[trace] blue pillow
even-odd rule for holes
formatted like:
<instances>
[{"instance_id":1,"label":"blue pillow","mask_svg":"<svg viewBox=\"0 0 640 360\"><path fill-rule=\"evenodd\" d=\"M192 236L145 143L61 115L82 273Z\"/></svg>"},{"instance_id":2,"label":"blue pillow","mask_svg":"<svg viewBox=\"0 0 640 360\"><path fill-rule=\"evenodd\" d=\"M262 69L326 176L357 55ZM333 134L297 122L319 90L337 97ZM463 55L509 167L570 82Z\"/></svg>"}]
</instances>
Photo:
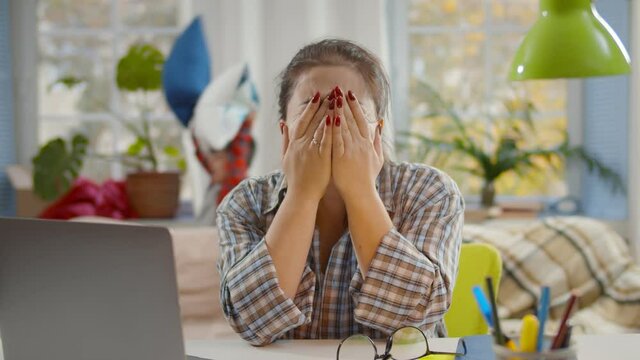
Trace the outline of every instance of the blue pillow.
<instances>
[{"instance_id":1,"label":"blue pillow","mask_svg":"<svg viewBox=\"0 0 640 360\"><path fill-rule=\"evenodd\" d=\"M210 81L210 59L200 17L196 17L186 29L176 40L163 68L162 80L165 97L170 107L183 125L187 126L192 117L195 106L200 96Z\"/></svg>"}]
</instances>

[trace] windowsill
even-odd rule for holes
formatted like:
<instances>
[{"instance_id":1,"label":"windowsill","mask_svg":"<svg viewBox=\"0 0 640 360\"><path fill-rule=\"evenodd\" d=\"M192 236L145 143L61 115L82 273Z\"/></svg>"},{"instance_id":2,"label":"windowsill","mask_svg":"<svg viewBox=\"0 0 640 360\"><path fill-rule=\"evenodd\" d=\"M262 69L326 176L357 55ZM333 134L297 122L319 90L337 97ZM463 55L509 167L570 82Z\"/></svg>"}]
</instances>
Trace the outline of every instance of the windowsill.
<instances>
[{"instance_id":1,"label":"windowsill","mask_svg":"<svg viewBox=\"0 0 640 360\"><path fill-rule=\"evenodd\" d=\"M129 219L130 221L141 224L146 225L169 227L192 227L205 226L198 222L194 215L193 208L191 201L181 201L175 216L172 218L141 218Z\"/></svg>"}]
</instances>

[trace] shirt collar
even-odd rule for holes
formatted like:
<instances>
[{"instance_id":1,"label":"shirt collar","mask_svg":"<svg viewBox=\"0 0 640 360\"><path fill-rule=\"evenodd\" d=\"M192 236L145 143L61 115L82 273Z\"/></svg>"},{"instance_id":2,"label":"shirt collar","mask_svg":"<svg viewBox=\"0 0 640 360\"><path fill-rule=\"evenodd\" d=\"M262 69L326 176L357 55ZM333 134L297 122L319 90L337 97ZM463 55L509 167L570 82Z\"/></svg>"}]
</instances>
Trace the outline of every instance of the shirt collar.
<instances>
[{"instance_id":1,"label":"shirt collar","mask_svg":"<svg viewBox=\"0 0 640 360\"><path fill-rule=\"evenodd\" d=\"M393 199L394 195L396 191L395 187L395 183L393 182L392 173L391 169L393 165L389 162L385 161L381 170L376 180L376 188L381 199L387 211L392 213L395 212L395 205Z\"/></svg>"},{"instance_id":2,"label":"shirt collar","mask_svg":"<svg viewBox=\"0 0 640 360\"><path fill-rule=\"evenodd\" d=\"M395 209L393 198L395 191L395 185L392 181L391 172L391 164L385 161L381 170L376 179L376 189L387 211L393 213ZM267 206L263 212L265 214L277 210L286 195L287 187L287 182L284 174L280 171L274 186L275 191L272 191L269 195Z\"/></svg>"},{"instance_id":3,"label":"shirt collar","mask_svg":"<svg viewBox=\"0 0 640 360\"><path fill-rule=\"evenodd\" d=\"M269 197L267 205L263 212L265 214L275 210L279 207L283 200L287 190L287 185L286 178L283 172L278 172L277 179L275 184L273 188L274 190L268 195Z\"/></svg>"}]
</instances>

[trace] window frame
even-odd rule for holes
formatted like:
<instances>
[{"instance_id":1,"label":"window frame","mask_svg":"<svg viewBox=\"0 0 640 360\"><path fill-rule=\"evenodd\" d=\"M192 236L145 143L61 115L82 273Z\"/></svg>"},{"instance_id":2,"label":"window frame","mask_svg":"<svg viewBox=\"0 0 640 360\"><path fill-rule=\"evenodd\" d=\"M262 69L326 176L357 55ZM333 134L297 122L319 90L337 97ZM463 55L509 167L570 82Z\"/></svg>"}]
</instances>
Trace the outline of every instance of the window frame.
<instances>
[{"instance_id":1,"label":"window frame","mask_svg":"<svg viewBox=\"0 0 640 360\"><path fill-rule=\"evenodd\" d=\"M126 131L114 115L123 116L122 101L119 96L121 92L117 87L115 80L115 69L118 59L123 55L118 52L123 43L122 35L155 36L178 36L182 31L182 24L184 20L182 14L186 9L177 0L176 7L178 12L175 26L123 26L119 16L119 5L117 0L110 0L109 26L97 29L77 27L45 29L41 29L37 15L34 22L33 36L36 42L36 52L38 52L39 42L42 37L75 39L98 38L106 35L111 38L111 58L113 63L106 77L110 80L110 90L109 112L78 113L71 115L64 115L46 114L38 107L36 120L37 124L35 138L36 144L40 144L49 139L40 139L40 125L46 122L50 123L70 121L85 122L99 122L108 126L113 135L114 141L110 150L114 154L118 153L118 139L122 138ZM121 163L113 160L110 164L110 175L115 178L122 178L124 174L124 169ZM176 121L175 116L169 112L160 116L151 116L150 121L157 124L166 123L172 123ZM37 82L34 86L36 102L39 102L40 98ZM37 2L31 2L33 14L37 13ZM38 74L41 60L37 57L35 63Z\"/></svg>"},{"instance_id":2,"label":"window frame","mask_svg":"<svg viewBox=\"0 0 640 360\"><path fill-rule=\"evenodd\" d=\"M637 140L640 139L640 102L634 101L640 97L640 62L632 56L640 54L640 21L640 0L631 1L631 27L630 52L632 59L632 74L630 95L630 102L631 108L629 113L630 117L629 122L629 176L628 180L629 192L628 229L628 237L635 249L634 254L636 260L640 259L640 210L637 205L640 204L640 165L637 160L637 155L640 154L640 145Z\"/></svg>"},{"instance_id":3,"label":"window frame","mask_svg":"<svg viewBox=\"0 0 640 360\"><path fill-rule=\"evenodd\" d=\"M409 108L408 104L409 94L410 67L409 50L409 36L415 33L410 30L408 16L409 0L387 0L385 5L387 10L388 36L390 55L389 63L391 67L390 71L392 99L391 116L393 117L395 135L410 128ZM582 86L582 80L568 80L566 90L566 106L567 130L571 145L582 145L583 141L581 116L583 111ZM580 196L581 182L581 171L571 171L578 168L579 164L567 164L566 171L567 196ZM558 199L558 196L532 195L527 196L505 195L496 194L496 202L547 203ZM529 27L492 25L486 21L482 26L465 26L459 31L463 33L473 31L496 33L511 31L526 32ZM445 32L450 33L451 27L435 26L417 26L418 33L433 34ZM491 63L486 60L491 57L490 51L491 45L489 41L485 41L484 61L485 73L492 78ZM480 194L474 195L465 195L465 200L471 204L480 204ZM488 1L484 1L485 11L489 12ZM492 82L485 81L485 87ZM544 114L554 115L552 111Z\"/></svg>"}]
</instances>

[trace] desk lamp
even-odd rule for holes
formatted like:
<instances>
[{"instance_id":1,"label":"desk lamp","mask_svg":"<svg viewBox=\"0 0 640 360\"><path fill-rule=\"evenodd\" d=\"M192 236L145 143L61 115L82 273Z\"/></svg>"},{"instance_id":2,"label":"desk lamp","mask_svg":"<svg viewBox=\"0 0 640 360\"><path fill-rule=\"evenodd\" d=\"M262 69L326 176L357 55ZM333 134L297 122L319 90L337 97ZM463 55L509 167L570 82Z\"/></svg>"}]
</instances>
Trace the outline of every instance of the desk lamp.
<instances>
[{"instance_id":1,"label":"desk lamp","mask_svg":"<svg viewBox=\"0 0 640 360\"><path fill-rule=\"evenodd\" d=\"M512 63L509 76L511 80L545 79L587 77L625 74L630 72L630 59L625 47L612 29L598 13L592 0L540 0L539 17L524 39L517 51Z\"/></svg>"}]
</instances>

